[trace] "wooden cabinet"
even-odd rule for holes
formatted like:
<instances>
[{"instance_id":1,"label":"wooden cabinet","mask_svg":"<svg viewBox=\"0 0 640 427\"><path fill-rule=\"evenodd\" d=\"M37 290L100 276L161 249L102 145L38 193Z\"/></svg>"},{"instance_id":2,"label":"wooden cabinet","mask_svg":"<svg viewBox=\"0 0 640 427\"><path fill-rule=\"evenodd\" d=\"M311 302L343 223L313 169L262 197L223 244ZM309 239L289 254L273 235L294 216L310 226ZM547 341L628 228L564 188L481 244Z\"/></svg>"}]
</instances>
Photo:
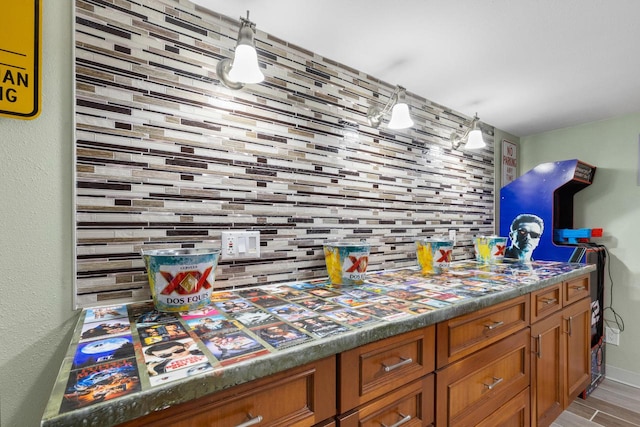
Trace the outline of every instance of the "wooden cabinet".
<instances>
[{"instance_id":1,"label":"wooden cabinet","mask_svg":"<svg viewBox=\"0 0 640 427\"><path fill-rule=\"evenodd\" d=\"M590 382L590 318L589 277L584 276L560 284L560 303L549 308L547 315L531 325L531 363L532 425L538 427L549 426ZM532 301L540 296L544 296L548 288L532 295ZM537 306L532 302L532 311Z\"/></svg>"},{"instance_id":2,"label":"wooden cabinet","mask_svg":"<svg viewBox=\"0 0 640 427\"><path fill-rule=\"evenodd\" d=\"M586 388L590 381L591 363L590 343L591 331L591 303L589 298L585 298L563 310L563 322L565 327L564 336L565 353L564 358L565 364L564 377L565 383L563 388L564 406L565 408Z\"/></svg>"},{"instance_id":3,"label":"wooden cabinet","mask_svg":"<svg viewBox=\"0 0 640 427\"><path fill-rule=\"evenodd\" d=\"M433 391L434 386L432 373L435 366L435 327L434 325L374 342L342 353L338 355L339 385L338 409L341 414L338 419L340 426L397 425L430 425L433 421L434 406Z\"/></svg>"},{"instance_id":4,"label":"wooden cabinet","mask_svg":"<svg viewBox=\"0 0 640 427\"><path fill-rule=\"evenodd\" d=\"M257 425L262 426L311 426L335 416L336 412L336 378L335 357L330 357L277 374L182 404L151 414L128 423L122 426L150 426L159 427L164 426L179 427L216 426L224 427ZM331 419L327 425L332 425Z\"/></svg>"},{"instance_id":5,"label":"wooden cabinet","mask_svg":"<svg viewBox=\"0 0 640 427\"><path fill-rule=\"evenodd\" d=\"M468 357L451 364L436 372L436 426L472 426L482 423L493 426L507 414L496 412L529 387L530 374L529 328L522 328L519 332L509 336L476 352ZM518 416L514 413L506 418L510 419ZM517 424L525 427L529 424Z\"/></svg>"},{"instance_id":6,"label":"wooden cabinet","mask_svg":"<svg viewBox=\"0 0 640 427\"><path fill-rule=\"evenodd\" d=\"M391 426L416 427L433 426L434 414L434 375L430 374L423 378L403 386L352 411L338 417L339 427L370 427Z\"/></svg>"},{"instance_id":7,"label":"wooden cabinet","mask_svg":"<svg viewBox=\"0 0 640 427\"><path fill-rule=\"evenodd\" d=\"M464 357L528 326L529 322L529 295L525 295L455 318L437 323L437 367L440 368Z\"/></svg>"},{"instance_id":8,"label":"wooden cabinet","mask_svg":"<svg viewBox=\"0 0 640 427\"><path fill-rule=\"evenodd\" d=\"M590 304L588 275L561 283L432 325L370 343L336 355L160 411L127 423L122 426L272 426L343 427L416 426L540 427L549 425L588 384L590 377Z\"/></svg>"}]
</instances>

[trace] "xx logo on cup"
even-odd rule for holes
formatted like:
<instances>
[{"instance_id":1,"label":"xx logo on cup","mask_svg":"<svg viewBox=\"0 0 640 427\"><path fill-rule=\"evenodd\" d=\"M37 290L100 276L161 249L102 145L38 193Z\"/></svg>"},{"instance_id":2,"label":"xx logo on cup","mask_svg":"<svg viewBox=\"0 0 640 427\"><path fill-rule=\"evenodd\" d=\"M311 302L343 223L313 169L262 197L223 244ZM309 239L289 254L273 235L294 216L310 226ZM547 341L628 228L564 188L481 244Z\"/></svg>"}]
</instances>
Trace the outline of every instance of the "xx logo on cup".
<instances>
[{"instance_id":1,"label":"xx logo on cup","mask_svg":"<svg viewBox=\"0 0 640 427\"><path fill-rule=\"evenodd\" d=\"M506 245L504 245L496 244L496 250L494 254L494 256L504 256L505 254Z\"/></svg>"},{"instance_id":2,"label":"xx logo on cup","mask_svg":"<svg viewBox=\"0 0 640 427\"><path fill-rule=\"evenodd\" d=\"M196 271L189 271L181 272L174 276L171 273L160 271L161 275L168 283L160 293L164 295L169 295L175 291L179 294L183 295L197 293L202 289L208 289L212 286L207 279L212 270L212 267L208 267L203 273Z\"/></svg>"},{"instance_id":3,"label":"xx logo on cup","mask_svg":"<svg viewBox=\"0 0 640 427\"><path fill-rule=\"evenodd\" d=\"M350 255L348 257L352 264L352 265L344 271L348 273L352 273L356 271L361 272L366 272L368 263L368 256L355 257L355 256Z\"/></svg>"},{"instance_id":4,"label":"xx logo on cup","mask_svg":"<svg viewBox=\"0 0 640 427\"><path fill-rule=\"evenodd\" d=\"M444 249L439 249L440 254L440 258L438 258L436 262L441 263L446 263L450 262L452 254L452 250Z\"/></svg>"}]
</instances>

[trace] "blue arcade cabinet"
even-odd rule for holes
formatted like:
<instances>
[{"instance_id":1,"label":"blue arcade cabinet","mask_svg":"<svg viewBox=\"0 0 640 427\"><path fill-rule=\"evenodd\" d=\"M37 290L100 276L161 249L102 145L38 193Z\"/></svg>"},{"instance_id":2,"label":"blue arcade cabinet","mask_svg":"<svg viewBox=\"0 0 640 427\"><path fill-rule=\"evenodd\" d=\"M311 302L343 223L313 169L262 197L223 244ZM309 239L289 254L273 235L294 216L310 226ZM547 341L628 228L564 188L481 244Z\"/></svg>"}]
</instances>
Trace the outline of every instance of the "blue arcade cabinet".
<instances>
[{"instance_id":1,"label":"blue arcade cabinet","mask_svg":"<svg viewBox=\"0 0 640 427\"><path fill-rule=\"evenodd\" d=\"M573 198L576 193L592 184L596 167L575 159L540 164L502 188L500 194L500 235L509 237L505 258L531 259L596 264L597 270L591 273L592 325L591 335L592 357L592 382L581 395L584 399L604 378L604 319L603 315L604 277L604 269L606 261L606 251L604 247L591 242L591 237L601 237L602 229L574 229L573 218L574 213Z\"/></svg>"}]
</instances>

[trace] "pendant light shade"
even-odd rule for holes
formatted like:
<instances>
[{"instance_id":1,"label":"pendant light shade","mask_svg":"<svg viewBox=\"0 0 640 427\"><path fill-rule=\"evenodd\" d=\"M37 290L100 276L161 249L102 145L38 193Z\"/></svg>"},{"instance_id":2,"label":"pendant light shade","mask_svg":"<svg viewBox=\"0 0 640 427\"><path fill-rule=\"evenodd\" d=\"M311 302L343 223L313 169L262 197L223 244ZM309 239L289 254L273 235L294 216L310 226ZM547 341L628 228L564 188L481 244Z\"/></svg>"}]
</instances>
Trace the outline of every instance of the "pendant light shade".
<instances>
[{"instance_id":1,"label":"pendant light shade","mask_svg":"<svg viewBox=\"0 0 640 427\"><path fill-rule=\"evenodd\" d=\"M249 11L247 11L247 19L240 17L241 25L239 31L233 61L227 58L218 62L217 69L217 73L220 80L224 85L232 89L240 89L246 84L254 84L259 83L264 80L264 75L260 69L254 40L255 24L249 21Z\"/></svg>"},{"instance_id":2,"label":"pendant light shade","mask_svg":"<svg viewBox=\"0 0 640 427\"><path fill-rule=\"evenodd\" d=\"M235 55L233 63L229 72L229 78L233 81L248 84L254 84L262 82L264 80L264 76L260 69L258 64L257 53L254 47L247 45L238 45L235 51Z\"/></svg>"},{"instance_id":3,"label":"pendant light shade","mask_svg":"<svg viewBox=\"0 0 640 427\"><path fill-rule=\"evenodd\" d=\"M367 113L367 117L370 125L376 128L381 124L383 117L391 111L391 117L387 127L395 130L409 128L415 124L411 118L408 104L405 101L405 89L397 85L392 95L382 110L374 106L370 107Z\"/></svg>"},{"instance_id":4,"label":"pendant light shade","mask_svg":"<svg viewBox=\"0 0 640 427\"><path fill-rule=\"evenodd\" d=\"M410 116L408 104L404 103L398 103L392 107L391 118L387 126L390 129L395 129L393 130L409 128L414 125L414 123Z\"/></svg>"},{"instance_id":5,"label":"pendant light shade","mask_svg":"<svg viewBox=\"0 0 640 427\"><path fill-rule=\"evenodd\" d=\"M457 149L464 143L465 148L471 150L484 148L486 145L483 138L481 129L479 125L479 119L476 112L475 118L474 117L470 126L462 137L459 137L456 132L452 132L450 138L453 148Z\"/></svg>"}]
</instances>

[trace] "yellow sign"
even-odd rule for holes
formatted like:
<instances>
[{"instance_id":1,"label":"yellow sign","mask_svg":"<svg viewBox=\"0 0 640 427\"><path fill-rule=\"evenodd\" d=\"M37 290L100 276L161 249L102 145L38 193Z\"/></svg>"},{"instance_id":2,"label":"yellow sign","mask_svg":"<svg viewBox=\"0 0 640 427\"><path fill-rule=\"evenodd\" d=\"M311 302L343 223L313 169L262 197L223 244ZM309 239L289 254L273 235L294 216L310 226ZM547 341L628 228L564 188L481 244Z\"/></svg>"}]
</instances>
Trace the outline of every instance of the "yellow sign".
<instances>
[{"instance_id":1,"label":"yellow sign","mask_svg":"<svg viewBox=\"0 0 640 427\"><path fill-rule=\"evenodd\" d=\"M0 116L24 119L34 119L40 114L41 57L41 30L42 0L0 0L1 8L3 15L0 27Z\"/></svg>"}]
</instances>

